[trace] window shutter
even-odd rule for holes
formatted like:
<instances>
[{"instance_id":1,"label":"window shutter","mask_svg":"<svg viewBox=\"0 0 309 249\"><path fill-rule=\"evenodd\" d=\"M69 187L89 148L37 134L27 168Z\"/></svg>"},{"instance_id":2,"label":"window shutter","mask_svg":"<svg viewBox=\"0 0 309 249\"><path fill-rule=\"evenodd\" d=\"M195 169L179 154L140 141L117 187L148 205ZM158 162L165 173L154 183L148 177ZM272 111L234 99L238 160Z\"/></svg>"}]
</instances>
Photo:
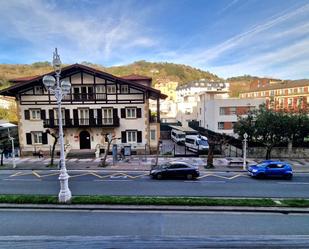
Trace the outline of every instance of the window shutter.
<instances>
[{"instance_id":1,"label":"window shutter","mask_svg":"<svg viewBox=\"0 0 309 249\"><path fill-rule=\"evenodd\" d=\"M30 111L29 110L25 110L24 112L25 120L30 120Z\"/></svg>"},{"instance_id":2,"label":"window shutter","mask_svg":"<svg viewBox=\"0 0 309 249\"><path fill-rule=\"evenodd\" d=\"M53 109L50 109L49 112L50 125L53 126L54 124L54 113Z\"/></svg>"},{"instance_id":3,"label":"window shutter","mask_svg":"<svg viewBox=\"0 0 309 249\"><path fill-rule=\"evenodd\" d=\"M121 141L122 143L126 143L126 133L127 132L123 131L121 133Z\"/></svg>"},{"instance_id":4,"label":"window shutter","mask_svg":"<svg viewBox=\"0 0 309 249\"><path fill-rule=\"evenodd\" d=\"M97 109L97 118L98 122L97 120L98 125L101 125L102 123L102 109Z\"/></svg>"},{"instance_id":5,"label":"window shutter","mask_svg":"<svg viewBox=\"0 0 309 249\"><path fill-rule=\"evenodd\" d=\"M66 126L70 126L71 125L70 114L70 110L69 109L65 109L65 122Z\"/></svg>"},{"instance_id":6,"label":"window shutter","mask_svg":"<svg viewBox=\"0 0 309 249\"><path fill-rule=\"evenodd\" d=\"M94 125L95 124L94 115L94 110L93 109L89 109L89 123L90 125Z\"/></svg>"},{"instance_id":7,"label":"window shutter","mask_svg":"<svg viewBox=\"0 0 309 249\"><path fill-rule=\"evenodd\" d=\"M118 110L119 109L115 108L113 110L113 123L114 125L118 125L119 123L118 114Z\"/></svg>"},{"instance_id":8,"label":"window shutter","mask_svg":"<svg viewBox=\"0 0 309 249\"><path fill-rule=\"evenodd\" d=\"M26 143L28 144L32 144L32 138L31 133L26 133Z\"/></svg>"},{"instance_id":9,"label":"window shutter","mask_svg":"<svg viewBox=\"0 0 309 249\"><path fill-rule=\"evenodd\" d=\"M142 131L137 131L137 143L142 143Z\"/></svg>"},{"instance_id":10,"label":"window shutter","mask_svg":"<svg viewBox=\"0 0 309 249\"><path fill-rule=\"evenodd\" d=\"M141 112L141 108L137 108L136 111L137 109L137 118L141 118L142 116Z\"/></svg>"},{"instance_id":11,"label":"window shutter","mask_svg":"<svg viewBox=\"0 0 309 249\"><path fill-rule=\"evenodd\" d=\"M45 110L41 110L41 120L45 120L46 118L46 111Z\"/></svg>"},{"instance_id":12,"label":"window shutter","mask_svg":"<svg viewBox=\"0 0 309 249\"><path fill-rule=\"evenodd\" d=\"M78 120L79 122L78 117L78 111L79 110L75 109L74 108L73 113L74 126L78 126L79 124L79 123Z\"/></svg>"},{"instance_id":13,"label":"window shutter","mask_svg":"<svg viewBox=\"0 0 309 249\"><path fill-rule=\"evenodd\" d=\"M126 118L126 112L125 108L122 108L121 111L121 118Z\"/></svg>"},{"instance_id":14,"label":"window shutter","mask_svg":"<svg viewBox=\"0 0 309 249\"><path fill-rule=\"evenodd\" d=\"M42 134L42 144L48 144L48 142L47 133L45 132L43 133Z\"/></svg>"}]
</instances>

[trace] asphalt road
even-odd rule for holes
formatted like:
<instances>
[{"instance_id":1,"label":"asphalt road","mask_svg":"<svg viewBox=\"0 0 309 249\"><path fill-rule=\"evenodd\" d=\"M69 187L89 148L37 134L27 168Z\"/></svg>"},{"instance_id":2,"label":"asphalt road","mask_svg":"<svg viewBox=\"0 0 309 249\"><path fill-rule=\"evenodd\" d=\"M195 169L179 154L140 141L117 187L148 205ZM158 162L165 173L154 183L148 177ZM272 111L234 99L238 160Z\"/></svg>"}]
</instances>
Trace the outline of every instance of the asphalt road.
<instances>
[{"instance_id":1,"label":"asphalt road","mask_svg":"<svg viewBox=\"0 0 309 249\"><path fill-rule=\"evenodd\" d=\"M1 226L0 227L0 248L60 248L116 248L240 248L307 248L309 240L309 214L297 214L243 213L207 212L133 211L98 211L76 210L8 210L2 209L0 213Z\"/></svg>"},{"instance_id":2,"label":"asphalt road","mask_svg":"<svg viewBox=\"0 0 309 249\"><path fill-rule=\"evenodd\" d=\"M265 179L261 180L253 179L244 173L208 172L202 173L199 179L190 181L181 179L179 180L154 180L149 177L147 172L120 172L102 171L98 172L92 171L71 171L69 186L73 195L144 195L151 196L155 195L164 196L201 196L224 197L278 197L309 198L309 174L296 174L292 180L274 179ZM58 194L59 188L58 172L52 171L2 171L0 177L0 194Z\"/></svg>"}]
</instances>

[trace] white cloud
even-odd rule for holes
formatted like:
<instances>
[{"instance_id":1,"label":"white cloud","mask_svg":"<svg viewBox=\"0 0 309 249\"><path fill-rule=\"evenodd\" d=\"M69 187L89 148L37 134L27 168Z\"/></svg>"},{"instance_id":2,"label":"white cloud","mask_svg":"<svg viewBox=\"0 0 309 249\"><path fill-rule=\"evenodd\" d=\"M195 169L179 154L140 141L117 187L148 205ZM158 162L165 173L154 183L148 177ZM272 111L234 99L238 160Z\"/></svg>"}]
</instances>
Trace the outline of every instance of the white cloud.
<instances>
[{"instance_id":1,"label":"white cloud","mask_svg":"<svg viewBox=\"0 0 309 249\"><path fill-rule=\"evenodd\" d=\"M128 11L122 11L127 5L121 1L110 4L106 4L99 9L92 9L92 16L86 10L79 10L74 12L74 5L71 10L66 10L52 2L48 2L38 0L20 1L14 1L10 1L2 2L0 8L2 14L3 26L9 27L6 35L16 39L20 39L28 42L34 46L37 51L42 50L51 49L55 46L62 48L63 53L78 61L87 59L96 60L103 59L108 60L111 56L118 57L122 57L133 48L150 47L157 43L147 33L147 29L142 27L141 20L143 13L139 11L140 14L134 13L130 13L130 7Z\"/></svg>"},{"instance_id":2,"label":"white cloud","mask_svg":"<svg viewBox=\"0 0 309 249\"><path fill-rule=\"evenodd\" d=\"M293 78L298 77L301 75L308 75L305 77L309 77L308 71L309 59L309 39L304 39L299 41L294 44L278 49L268 53L262 54L253 58L250 58L242 62L229 65L214 67L212 67L209 69L215 72L224 77L228 77L246 74L266 76L276 77L283 78Z\"/></svg>"},{"instance_id":3,"label":"white cloud","mask_svg":"<svg viewBox=\"0 0 309 249\"><path fill-rule=\"evenodd\" d=\"M234 36L223 42L213 47L204 50L200 50L178 57L177 60L184 62L193 61L199 65L208 65L212 60L217 58L223 55L224 53L240 47L248 46L254 44L254 39L262 37L264 39L269 39L267 34L262 35L264 31L268 31L276 26L298 17L302 15L307 16L309 15L309 3L300 7L293 11L281 13L278 17L278 15L271 17L269 21L257 25L253 27L247 31ZM304 31L303 27L293 27L293 32L308 32L308 29ZM288 35L288 33L281 35Z\"/></svg>"}]
</instances>

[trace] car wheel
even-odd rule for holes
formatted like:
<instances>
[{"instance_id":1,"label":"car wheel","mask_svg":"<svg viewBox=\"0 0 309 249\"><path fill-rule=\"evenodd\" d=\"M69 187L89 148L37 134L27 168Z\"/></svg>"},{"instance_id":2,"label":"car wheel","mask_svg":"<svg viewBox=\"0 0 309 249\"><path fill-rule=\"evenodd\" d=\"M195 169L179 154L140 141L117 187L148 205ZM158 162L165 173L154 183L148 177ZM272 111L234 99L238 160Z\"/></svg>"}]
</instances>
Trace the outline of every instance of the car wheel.
<instances>
[{"instance_id":1,"label":"car wheel","mask_svg":"<svg viewBox=\"0 0 309 249\"><path fill-rule=\"evenodd\" d=\"M157 179L159 180L163 178L162 174L157 174L156 176L156 180Z\"/></svg>"},{"instance_id":2,"label":"car wheel","mask_svg":"<svg viewBox=\"0 0 309 249\"><path fill-rule=\"evenodd\" d=\"M287 174L286 176L285 174L285 179L290 180L292 179L292 174Z\"/></svg>"},{"instance_id":3,"label":"car wheel","mask_svg":"<svg viewBox=\"0 0 309 249\"><path fill-rule=\"evenodd\" d=\"M193 175L191 174L187 174L186 178L189 180L192 180L193 179Z\"/></svg>"}]
</instances>

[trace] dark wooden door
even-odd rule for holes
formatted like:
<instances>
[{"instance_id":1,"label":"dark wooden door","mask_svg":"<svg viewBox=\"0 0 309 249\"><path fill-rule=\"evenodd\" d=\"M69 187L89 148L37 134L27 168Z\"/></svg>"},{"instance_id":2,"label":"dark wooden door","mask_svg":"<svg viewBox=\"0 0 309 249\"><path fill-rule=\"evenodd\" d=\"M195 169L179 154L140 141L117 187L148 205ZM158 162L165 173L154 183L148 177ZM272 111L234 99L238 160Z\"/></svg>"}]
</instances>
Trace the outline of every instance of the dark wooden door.
<instances>
[{"instance_id":1,"label":"dark wooden door","mask_svg":"<svg viewBox=\"0 0 309 249\"><path fill-rule=\"evenodd\" d=\"M88 131L83 131L79 133L81 134L79 136L80 140L80 149L91 149L91 144L90 135Z\"/></svg>"}]
</instances>

